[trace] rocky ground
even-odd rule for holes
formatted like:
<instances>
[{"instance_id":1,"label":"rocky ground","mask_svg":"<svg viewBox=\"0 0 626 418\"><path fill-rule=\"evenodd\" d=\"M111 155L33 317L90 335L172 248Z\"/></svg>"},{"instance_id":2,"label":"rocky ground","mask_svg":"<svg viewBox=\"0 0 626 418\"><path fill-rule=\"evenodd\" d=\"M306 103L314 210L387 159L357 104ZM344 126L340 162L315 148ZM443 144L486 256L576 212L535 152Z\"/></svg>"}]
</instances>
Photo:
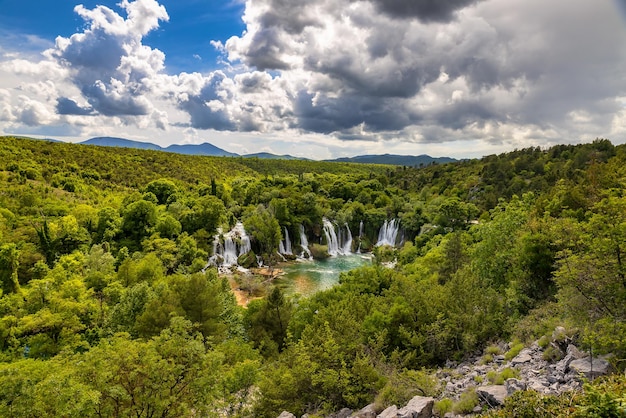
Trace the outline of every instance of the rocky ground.
<instances>
[{"instance_id":1,"label":"rocky ground","mask_svg":"<svg viewBox=\"0 0 626 418\"><path fill-rule=\"evenodd\" d=\"M433 409L436 400L446 398L458 401L462 394L472 390L476 392L480 403L465 416L481 412L487 408L494 408L500 406L508 396L519 390L533 390L543 394L558 394L569 391L582 389L583 378L591 379L609 373L611 368L607 358L599 357L591 359L589 355L580 351L565 335L565 330L557 327L552 336L551 342L540 347L539 341L525 348L509 360L503 353L510 347L501 347L501 350L492 349L493 353L486 353L459 364L449 363L446 368L438 370L436 374L442 385L443 390L437 398L416 396L405 406L392 405L381 411L376 411L375 404L370 404L357 412L346 408L326 418L423 418L440 417ZM298 418L289 412L283 412L278 418ZM443 415L447 418L460 417L465 415L449 412Z\"/></svg>"}]
</instances>

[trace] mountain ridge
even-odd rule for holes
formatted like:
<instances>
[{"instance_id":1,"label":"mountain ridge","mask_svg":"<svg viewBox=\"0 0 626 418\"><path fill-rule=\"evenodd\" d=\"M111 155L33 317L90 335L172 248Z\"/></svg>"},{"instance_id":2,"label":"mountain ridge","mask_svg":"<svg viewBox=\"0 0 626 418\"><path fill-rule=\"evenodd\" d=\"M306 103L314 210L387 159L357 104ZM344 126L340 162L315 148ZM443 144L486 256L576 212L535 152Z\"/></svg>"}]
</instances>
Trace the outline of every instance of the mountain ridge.
<instances>
[{"instance_id":1,"label":"mountain ridge","mask_svg":"<svg viewBox=\"0 0 626 418\"><path fill-rule=\"evenodd\" d=\"M187 155L236 157L266 159L301 160L311 160L303 157L296 157L288 154L278 155L266 152L253 153L241 155L227 151L208 142L200 144L173 144L166 147L162 147L154 143L131 140L125 138L105 136L101 137L94 137L77 143L84 145L89 145L128 148L152 150ZM410 166L416 167L429 165L433 163L440 164L459 161L449 157L432 157L423 153L417 156L392 154L373 154L322 160L328 162L341 162L371 164L380 164ZM45 141L62 142L51 138L45 138Z\"/></svg>"}]
</instances>

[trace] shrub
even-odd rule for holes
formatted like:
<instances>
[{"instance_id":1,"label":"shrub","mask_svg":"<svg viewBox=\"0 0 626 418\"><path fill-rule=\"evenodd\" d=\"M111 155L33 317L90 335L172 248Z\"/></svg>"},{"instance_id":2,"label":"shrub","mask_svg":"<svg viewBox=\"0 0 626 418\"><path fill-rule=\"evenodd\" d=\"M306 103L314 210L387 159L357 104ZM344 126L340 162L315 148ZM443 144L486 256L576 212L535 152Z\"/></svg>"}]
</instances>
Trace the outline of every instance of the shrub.
<instances>
[{"instance_id":1,"label":"shrub","mask_svg":"<svg viewBox=\"0 0 626 418\"><path fill-rule=\"evenodd\" d=\"M474 388L470 388L461 394L460 399L452 405L452 411L457 414L467 414L473 411L473 410L479 403L478 396Z\"/></svg>"},{"instance_id":2,"label":"shrub","mask_svg":"<svg viewBox=\"0 0 626 418\"><path fill-rule=\"evenodd\" d=\"M505 354L505 359L508 361L512 360L513 358L517 356L524 347L524 344L518 341L519 340L514 340L511 344L510 348Z\"/></svg>"},{"instance_id":3,"label":"shrub","mask_svg":"<svg viewBox=\"0 0 626 418\"><path fill-rule=\"evenodd\" d=\"M563 353L558 349L553 346L548 346L544 351L542 357L545 361L551 362L555 362L560 360L563 356Z\"/></svg>"},{"instance_id":4,"label":"shrub","mask_svg":"<svg viewBox=\"0 0 626 418\"><path fill-rule=\"evenodd\" d=\"M453 405L454 403L452 399L446 398L444 398L440 400L435 402L433 407L435 414L436 412L439 416L443 416L448 412L452 411Z\"/></svg>"},{"instance_id":5,"label":"shrub","mask_svg":"<svg viewBox=\"0 0 626 418\"><path fill-rule=\"evenodd\" d=\"M481 359L480 364L483 365L487 364L493 361L493 356L490 354L485 354Z\"/></svg>"},{"instance_id":6,"label":"shrub","mask_svg":"<svg viewBox=\"0 0 626 418\"><path fill-rule=\"evenodd\" d=\"M538 345L543 349L544 349L550 344L551 340L551 339L549 336L545 335L538 340Z\"/></svg>"},{"instance_id":7,"label":"shrub","mask_svg":"<svg viewBox=\"0 0 626 418\"><path fill-rule=\"evenodd\" d=\"M497 355L501 354L501 350L499 346L495 344L492 344L485 349L485 353L488 355Z\"/></svg>"}]
</instances>

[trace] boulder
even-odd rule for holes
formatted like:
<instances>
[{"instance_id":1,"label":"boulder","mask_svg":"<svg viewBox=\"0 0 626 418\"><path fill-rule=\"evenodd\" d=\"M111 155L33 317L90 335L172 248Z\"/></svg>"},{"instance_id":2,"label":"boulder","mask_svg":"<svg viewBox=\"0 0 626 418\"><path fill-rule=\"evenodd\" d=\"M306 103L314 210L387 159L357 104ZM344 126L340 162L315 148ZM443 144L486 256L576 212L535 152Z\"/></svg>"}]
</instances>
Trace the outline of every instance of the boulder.
<instances>
[{"instance_id":1,"label":"boulder","mask_svg":"<svg viewBox=\"0 0 626 418\"><path fill-rule=\"evenodd\" d=\"M406 406L397 411L397 418L430 418L432 414L432 411L434 403L434 398L429 397L415 396L410 400Z\"/></svg>"},{"instance_id":2,"label":"boulder","mask_svg":"<svg viewBox=\"0 0 626 418\"><path fill-rule=\"evenodd\" d=\"M518 355L511 360L512 365L517 365L531 362L533 359L531 355L530 354L530 350L526 349L523 349Z\"/></svg>"},{"instance_id":3,"label":"boulder","mask_svg":"<svg viewBox=\"0 0 626 418\"><path fill-rule=\"evenodd\" d=\"M278 417L279 418L295 418L297 417L293 414L287 411L283 411Z\"/></svg>"},{"instance_id":4,"label":"boulder","mask_svg":"<svg viewBox=\"0 0 626 418\"><path fill-rule=\"evenodd\" d=\"M576 359L580 359L585 357L585 354L580 351L575 345L571 344L570 343L567 347L566 352L567 355L570 355Z\"/></svg>"},{"instance_id":5,"label":"boulder","mask_svg":"<svg viewBox=\"0 0 626 418\"><path fill-rule=\"evenodd\" d=\"M572 361L576 360L577 358L573 355L568 353L565 357L555 364L555 371L558 373L565 373L568 369Z\"/></svg>"},{"instance_id":6,"label":"boulder","mask_svg":"<svg viewBox=\"0 0 626 418\"><path fill-rule=\"evenodd\" d=\"M377 418L396 418L397 416L398 409L396 405L392 405L381 412L382 413L377 416Z\"/></svg>"},{"instance_id":7,"label":"boulder","mask_svg":"<svg viewBox=\"0 0 626 418\"><path fill-rule=\"evenodd\" d=\"M330 414L330 418L347 418L351 416L353 411L351 409L347 408L343 408L338 412L331 415Z\"/></svg>"},{"instance_id":8,"label":"boulder","mask_svg":"<svg viewBox=\"0 0 626 418\"><path fill-rule=\"evenodd\" d=\"M510 378L506 380L505 385L506 391L508 396L512 395L515 392L522 390L526 390L527 386L526 383L518 379L512 378Z\"/></svg>"},{"instance_id":9,"label":"boulder","mask_svg":"<svg viewBox=\"0 0 626 418\"><path fill-rule=\"evenodd\" d=\"M574 360L569 364L569 369L579 374L584 374L586 378L591 379L600 376L608 374L611 370L611 366L609 362L603 359L597 358L593 358L593 361L588 357L585 358Z\"/></svg>"},{"instance_id":10,"label":"boulder","mask_svg":"<svg viewBox=\"0 0 626 418\"><path fill-rule=\"evenodd\" d=\"M376 415L375 404L373 403L366 406L360 410L352 414L351 418L376 418L377 414Z\"/></svg>"},{"instance_id":11,"label":"boulder","mask_svg":"<svg viewBox=\"0 0 626 418\"><path fill-rule=\"evenodd\" d=\"M503 405L504 401L507 396L507 388L503 385L490 385L486 386L477 387L476 392L479 397L491 407L499 406Z\"/></svg>"}]
</instances>

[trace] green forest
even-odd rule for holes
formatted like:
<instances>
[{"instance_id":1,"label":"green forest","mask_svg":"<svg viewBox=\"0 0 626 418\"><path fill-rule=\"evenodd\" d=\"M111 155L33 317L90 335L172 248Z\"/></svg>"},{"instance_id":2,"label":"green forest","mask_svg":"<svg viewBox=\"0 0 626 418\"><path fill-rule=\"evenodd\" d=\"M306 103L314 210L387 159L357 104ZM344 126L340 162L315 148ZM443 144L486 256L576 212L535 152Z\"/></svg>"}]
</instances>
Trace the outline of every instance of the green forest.
<instances>
[{"instance_id":1,"label":"green forest","mask_svg":"<svg viewBox=\"0 0 626 418\"><path fill-rule=\"evenodd\" d=\"M522 149L478 159L419 167L233 157L199 157L144 150L89 146L2 136L0 150L0 417L277 417L282 411L323 416L346 407L358 409L374 401L380 409L420 394L437 395L438 386L430 371L500 341L524 344L550 336L557 325L564 327L582 349L613 354L614 367L623 373L607 382L599 381L585 393L546 401L531 396L514 398L508 412L541 402L545 416L624 416L626 340L626 147L601 138L587 144ZM250 252L239 256L239 264L275 266L281 261L277 252L286 232L297 238L303 226L314 258L329 256L323 219L349 227L355 248L374 253L372 264L341 274L338 285L309 297L289 296L261 275L238 284L253 297L246 307L238 305L230 280L207 263L214 250L214 236L241 221L250 237ZM404 234L402 246L375 246L381 225L396 219Z\"/></svg>"}]
</instances>

